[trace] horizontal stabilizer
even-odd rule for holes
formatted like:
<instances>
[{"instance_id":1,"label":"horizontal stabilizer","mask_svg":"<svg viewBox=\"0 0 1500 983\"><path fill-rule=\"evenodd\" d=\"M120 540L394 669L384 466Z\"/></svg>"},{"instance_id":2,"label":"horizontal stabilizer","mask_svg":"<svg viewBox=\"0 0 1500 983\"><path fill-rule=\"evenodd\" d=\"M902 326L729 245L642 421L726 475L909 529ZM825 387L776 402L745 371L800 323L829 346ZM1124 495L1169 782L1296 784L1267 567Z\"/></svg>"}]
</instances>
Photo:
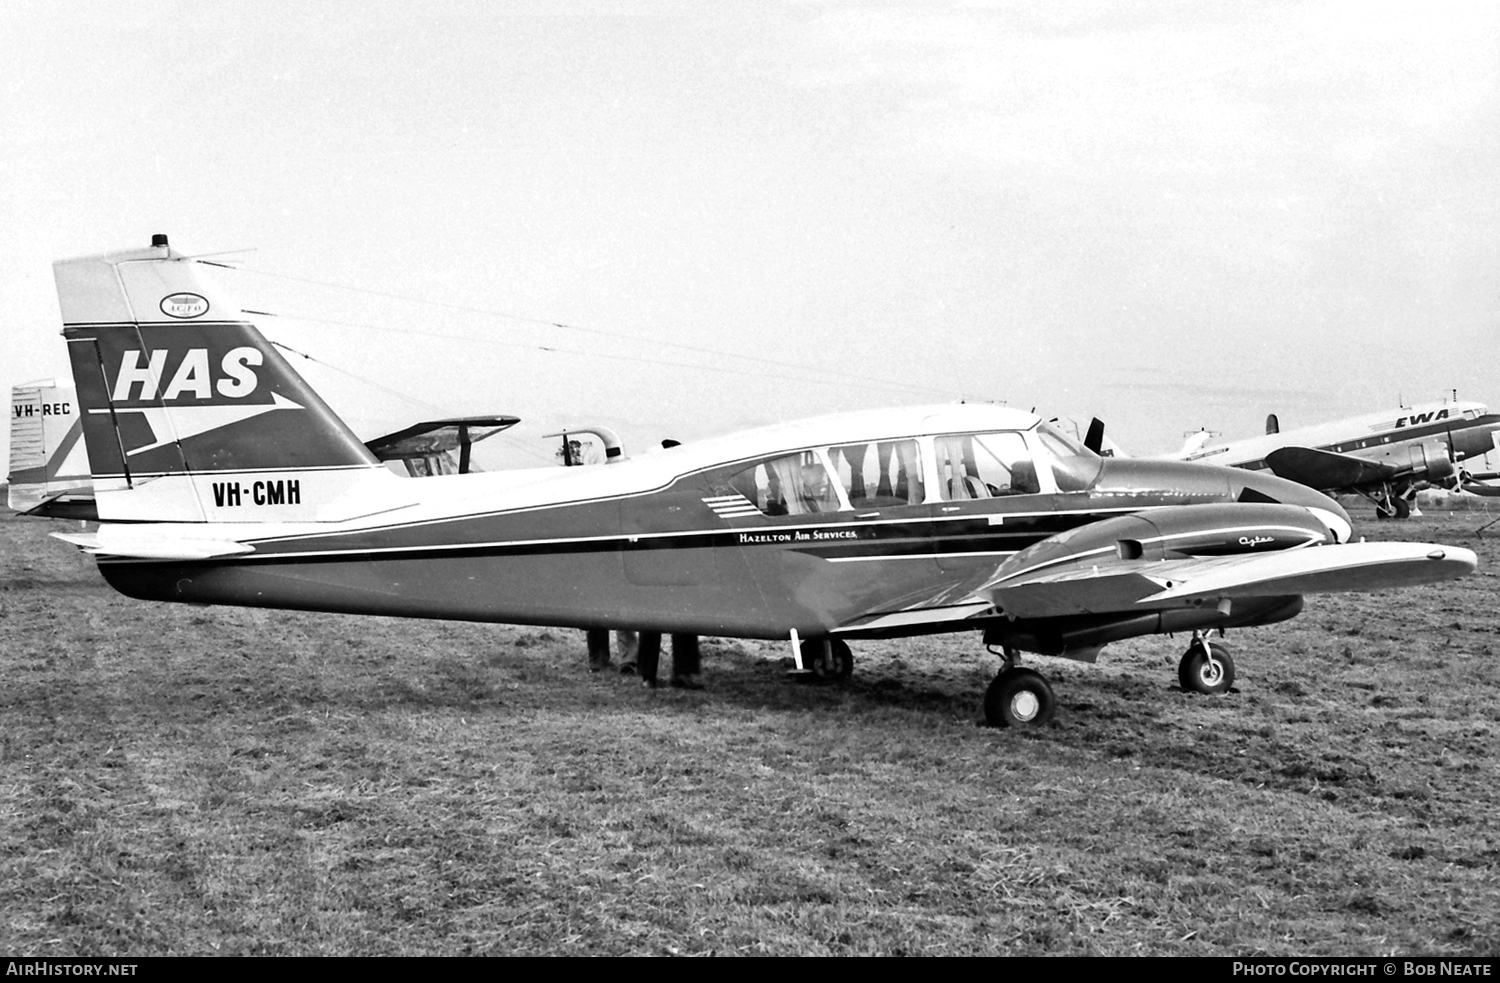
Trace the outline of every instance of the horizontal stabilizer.
<instances>
[{"instance_id":1,"label":"horizontal stabilizer","mask_svg":"<svg viewBox=\"0 0 1500 983\"><path fill-rule=\"evenodd\" d=\"M1287 446L1270 452L1265 459L1272 472L1278 476L1319 490L1345 488L1387 479L1398 472L1394 467L1353 456L1298 446Z\"/></svg>"},{"instance_id":2,"label":"horizontal stabilizer","mask_svg":"<svg viewBox=\"0 0 1500 983\"><path fill-rule=\"evenodd\" d=\"M1189 435L1185 440L1183 446L1177 456L1182 459L1186 459L1201 450L1213 438L1214 433L1205 429Z\"/></svg>"},{"instance_id":3,"label":"horizontal stabilizer","mask_svg":"<svg viewBox=\"0 0 1500 983\"><path fill-rule=\"evenodd\" d=\"M52 533L54 537L71 544L92 555L116 556L150 560L202 560L253 553L253 547L240 542L183 537L179 538L112 536L107 538L99 532L91 533Z\"/></svg>"},{"instance_id":4,"label":"horizontal stabilizer","mask_svg":"<svg viewBox=\"0 0 1500 983\"><path fill-rule=\"evenodd\" d=\"M91 521L98 521L97 505L90 488L83 493L55 495L38 501L33 498L28 500L18 496L14 484L11 488L9 507L21 514L33 517Z\"/></svg>"}]
</instances>

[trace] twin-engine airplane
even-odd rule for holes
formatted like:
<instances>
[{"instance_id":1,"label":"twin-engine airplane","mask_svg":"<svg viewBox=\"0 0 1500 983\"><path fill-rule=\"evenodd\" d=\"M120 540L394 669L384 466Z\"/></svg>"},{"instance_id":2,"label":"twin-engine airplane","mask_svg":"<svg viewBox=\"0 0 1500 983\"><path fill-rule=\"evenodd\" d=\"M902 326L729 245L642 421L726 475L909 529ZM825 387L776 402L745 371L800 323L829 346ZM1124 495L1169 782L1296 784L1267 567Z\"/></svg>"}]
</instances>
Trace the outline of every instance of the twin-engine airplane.
<instances>
[{"instance_id":1,"label":"twin-engine airplane","mask_svg":"<svg viewBox=\"0 0 1500 983\"><path fill-rule=\"evenodd\" d=\"M1268 416L1265 436L1221 443L1189 444L1181 458L1264 471L1331 493L1358 494L1375 504L1378 518L1407 518L1416 492L1430 485L1489 496L1500 495L1500 489L1482 482L1495 474L1470 474L1457 463L1500 448L1500 414L1490 413L1482 403L1453 401L1408 407L1282 432L1275 414Z\"/></svg>"},{"instance_id":2,"label":"twin-engine airplane","mask_svg":"<svg viewBox=\"0 0 1500 983\"><path fill-rule=\"evenodd\" d=\"M550 468L403 479L387 471L192 260L172 251L161 236L151 248L60 262L55 272L102 525L92 534L56 534L97 556L100 572L116 590L143 599L606 629L790 640L799 668L838 678L853 666L846 640L975 629L1003 652L1003 666L984 697L986 716L994 725L1035 726L1051 719L1056 701L1044 677L1017 664L1022 650L1090 661L1107 642L1158 632L1193 633L1178 674L1185 689L1220 693L1233 682L1233 663L1208 630L1273 623L1296 615L1307 593L1403 586L1460 577L1476 567L1469 550L1429 544L1350 543L1350 518L1336 503L1309 488L1271 475L1201 464L1101 458L1028 412L988 405L951 405L860 412L784 424L685 445L598 468Z\"/></svg>"}]
</instances>

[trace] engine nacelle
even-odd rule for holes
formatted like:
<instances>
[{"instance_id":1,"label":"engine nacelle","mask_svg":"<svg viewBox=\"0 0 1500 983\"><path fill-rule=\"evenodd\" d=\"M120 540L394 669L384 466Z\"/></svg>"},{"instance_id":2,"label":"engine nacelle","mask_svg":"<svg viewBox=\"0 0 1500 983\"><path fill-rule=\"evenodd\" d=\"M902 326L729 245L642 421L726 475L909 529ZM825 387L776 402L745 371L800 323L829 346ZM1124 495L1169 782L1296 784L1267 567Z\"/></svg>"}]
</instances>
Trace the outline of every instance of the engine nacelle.
<instances>
[{"instance_id":1,"label":"engine nacelle","mask_svg":"<svg viewBox=\"0 0 1500 983\"><path fill-rule=\"evenodd\" d=\"M994 587L1003 618L986 624L986 643L1092 662L1102 645L1142 635L1268 624L1294 617L1302 608L1302 598L1296 595L1241 598L1215 605L1189 600L1179 608L1132 610L1141 593L1158 589L1140 578L1107 578L1110 573L1143 571L1153 561L1260 553L1338 543L1348 539L1348 523L1334 512L1280 504L1242 503L1171 507L1148 510L1088 524L1043 540L1007 560L985 587ZM1025 600L1029 593L1049 591L1049 577L1082 569L1094 572L1114 586L1116 607L1090 608L1081 602L1077 610L1040 617ZM1055 593L1045 609L1057 611Z\"/></svg>"},{"instance_id":2,"label":"engine nacelle","mask_svg":"<svg viewBox=\"0 0 1500 983\"><path fill-rule=\"evenodd\" d=\"M1303 598L1299 596L1248 599L1236 605L1229 615L1213 607L1148 612L1134 615L1099 616L1091 619L1067 618L1021 620L1014 622L995 622L986 627L982 640L989 645L1003 645L1027 651L1092 663L1105 645L1126 639L1148 635L1255 626L1275 623L1295 617L1303 608Z\"/></svg>"},{"instance_id":3,"label":"engine nacelle","mask_svg":"<svg viewBox=\"0 0 1500 983\"><path fill-rule=\"evenodd\" d=\"M1433 482L1439 482L1455 475L1455 464L1449 455L1447 446L1442 441L1429 441L1412 448L1412 463L1414 471L1425 467L1427 479Z\"/></svg>"},{"instance_id":4,"label":"engine nacelle","mask_svg":"<svg viewBox=\"0 0 1500 983\"><path fill-rule=\"evenodd\" d=\"M1107 567L1115 562L1258 553L1346 541L1349 528L1332 512L1321 515L1298 505L1232 503L1150 509L1085 525L1048 538L1018 553L1003 563L989 584L1000 585L1017 576L1058 573L1081 566Z\"/></svg>"}]
</instances>

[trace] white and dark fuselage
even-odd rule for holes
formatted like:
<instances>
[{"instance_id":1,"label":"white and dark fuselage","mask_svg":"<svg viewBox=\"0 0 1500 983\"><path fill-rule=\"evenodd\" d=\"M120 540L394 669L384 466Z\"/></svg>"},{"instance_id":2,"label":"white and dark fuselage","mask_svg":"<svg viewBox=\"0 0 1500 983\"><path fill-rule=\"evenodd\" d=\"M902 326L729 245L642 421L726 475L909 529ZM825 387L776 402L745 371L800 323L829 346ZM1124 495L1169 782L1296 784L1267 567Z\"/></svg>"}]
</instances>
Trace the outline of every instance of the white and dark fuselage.
<instances>
[{"instance_id":1,"label":"white and dark fuselage","mask_svg":"<svg viewBox=\"0 0 1500 983\"><path fill-rule=\"evenodd\" d=\"M772 427L662 451L612 465L402 479L383 471L362 471L361 487L337 500L338 509L365 513L331 522L267 522L265 505L256 524L225 521L252 504L256 486L230 474L217 481L236 485L236 504L215 509L214 521L177 528L119 526L101 531L100 571L122 592L141 598L593 628L636 628L755 638L813 637L834 632L889 635L985 626L967 597L1013 554L1066 530L1155 507L1281 502L1322 510L1336 525L1341 511L1322 495L1265 474L1171 462L1102 460L1059 440L1044 441L1037 417L997 406L962 405L865 412ZM760 474L762 486L788 457L820 466L827 481L822 510L784 514L746 476ZM979 486L964 472L964 448L977 442L1024 451L1026 489ZM188 561L140 559L133 538L165 536L248 547L247 552ZM890 488L856 487L848 463L852 448L866 448L867 471L878 472L881 448L896 445L884 469ZM255 482L307 484L320 474L256 475ZM1229 543L1252 537L1237 520L1226 519ZM1291 545L1264 538L1253 546L1265 550Z\"/></svg>"}]
</instances>

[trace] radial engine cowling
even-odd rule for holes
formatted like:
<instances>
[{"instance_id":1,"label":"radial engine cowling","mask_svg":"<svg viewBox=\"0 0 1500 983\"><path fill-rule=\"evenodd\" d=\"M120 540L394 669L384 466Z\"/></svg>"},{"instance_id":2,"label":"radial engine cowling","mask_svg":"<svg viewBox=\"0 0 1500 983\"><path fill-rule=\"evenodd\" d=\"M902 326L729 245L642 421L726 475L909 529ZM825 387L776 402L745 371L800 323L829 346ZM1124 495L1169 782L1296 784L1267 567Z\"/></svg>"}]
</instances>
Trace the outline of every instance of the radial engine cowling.
<instances>
[{"instance_id":1,"label":"radial engine cowling","mask_svg":"<svg viewBox=\"0 0 1500 983\"><path fill-rule=\"evenodd\" d=\"M1413 469L1425 467L1427 480L1433 482L1438 482L1453 476L1455 472L1455 467L1445 444L1439 440L1421 443L1413 452Z\"/></svg>"}]
</instances>

